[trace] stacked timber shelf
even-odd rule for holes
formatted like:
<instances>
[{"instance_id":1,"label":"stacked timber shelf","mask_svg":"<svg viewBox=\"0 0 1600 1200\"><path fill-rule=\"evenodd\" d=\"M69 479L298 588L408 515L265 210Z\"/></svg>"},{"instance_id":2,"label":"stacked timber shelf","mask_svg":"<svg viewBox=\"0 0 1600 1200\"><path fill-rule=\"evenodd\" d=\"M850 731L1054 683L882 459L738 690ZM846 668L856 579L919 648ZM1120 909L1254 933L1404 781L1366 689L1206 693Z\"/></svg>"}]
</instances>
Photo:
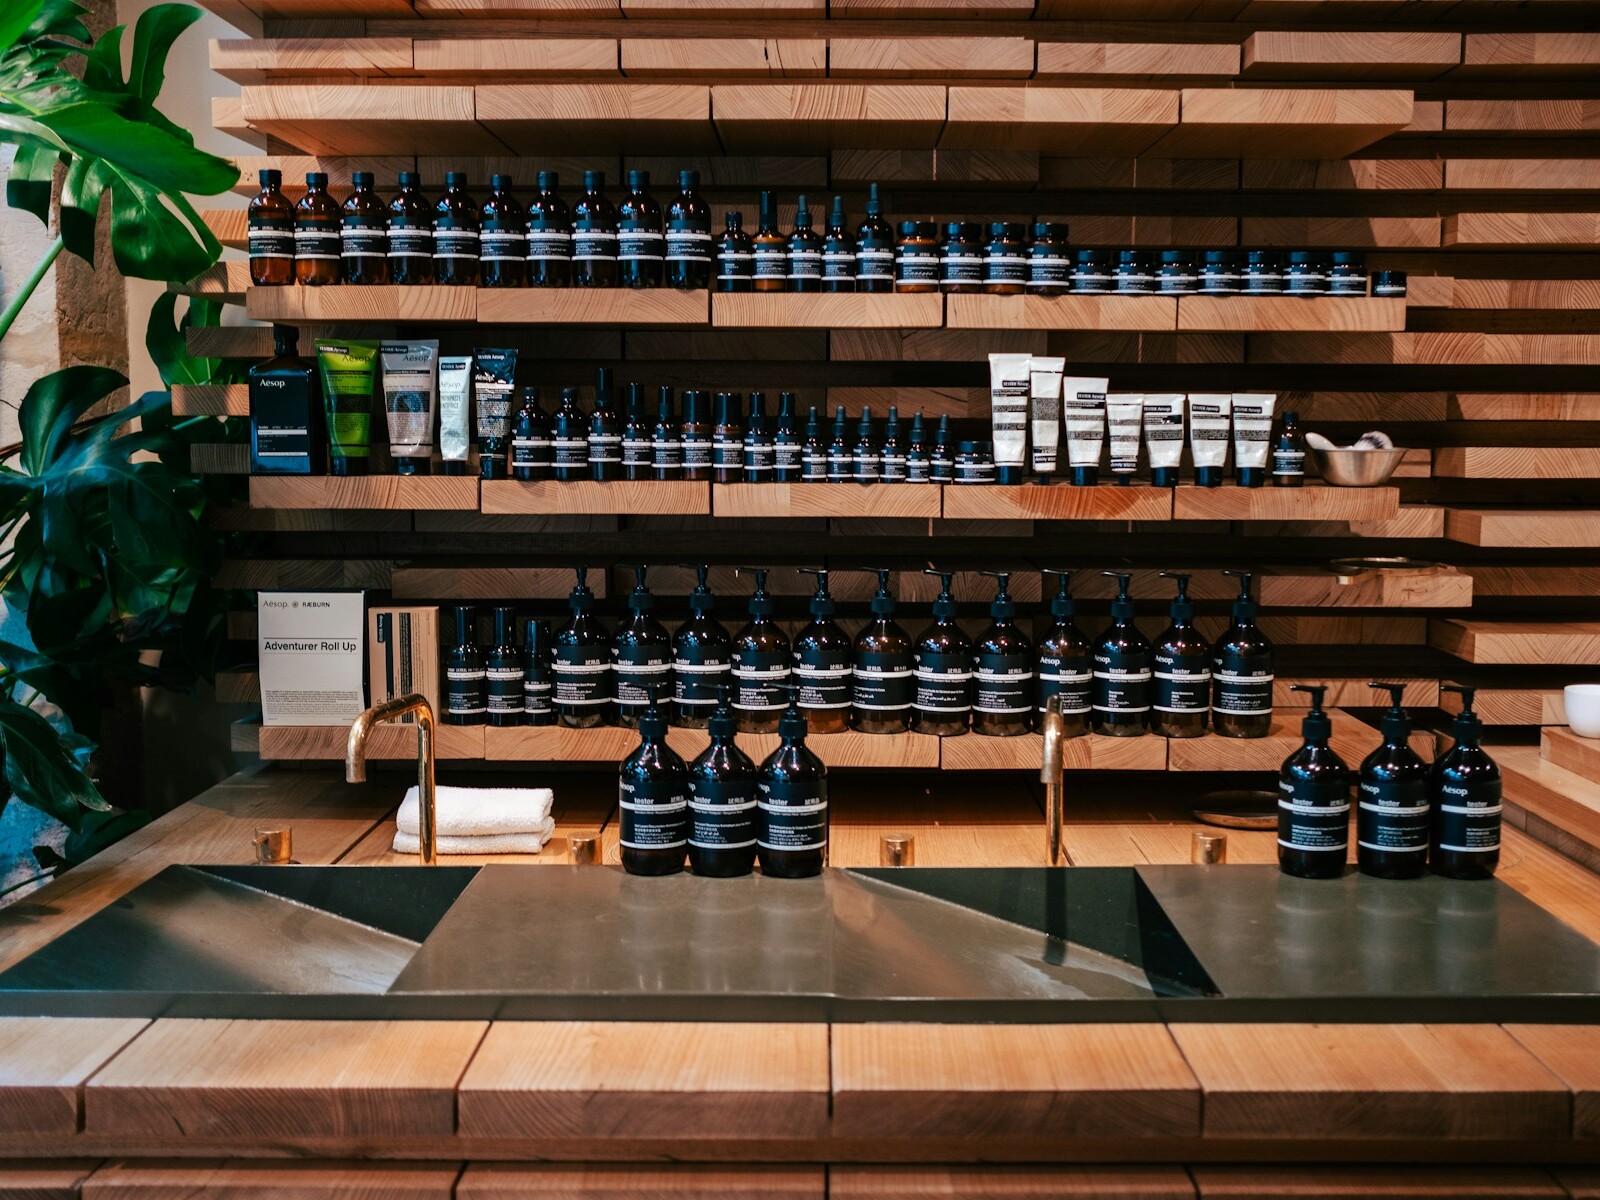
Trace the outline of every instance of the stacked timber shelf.
<instances>
[{"instance_id":1,"label":"stacked timber shelf","mask_svg":"<svg viewBox=\"0 0 1600 1200\"><path fill-rule=\"evenodd\" d=\"M1278 730L1262 742L1084 739L1071 765L1108 770L1270 769L1293 738L1290 680L1333 677L1335 704L1362 708L1367 677L1411 679L1413 705L1435 705L1441 678L1480 683L1486 720L1519 728L1560 724L1559 685L1600 670L1600 35L1580 0L1511 5L1482 0L336 0L208 0L247 36L213 43L212 65L242 90L215 105L215 123L260 147L240 161L246 193L260 167L281 168L291 195L307 170L328 171L339 195L355 169L376 172L381 193L403 168L421 170L425 189L459 168L480 188L490 174L559 170L567 193L583 170L648 169L663 187L680 166L698 170L715 220L774 188L787 229L795 195L842 196L853 219L876 181L890 218L1067 221L1074 247L1360 249L1370 269L1408 272L1405 299L751 295L434 288L250 289L241 262L225 262L186 289L242 304L247 316L323 332L440 336L448 353L488 344L519 347L530 384L583 387L604 364L623 382L798 393L805 409L945 414L972 437L989 418L984 356L995 350L1057 354L1122 391L1276 391L1307 427L1346 441L1377 426L1413 451L1388 489L1269 489L514 483L432 478L250 480L222 521L255 532L258 552L223 569L223 587L358 585L408 600L507 602L557 615L575 562L598 566L603 607L620 612L621 562L651 560L664 619L682 615L681 562L893 565L907 628L926 620L922 563L1017 568L1024 615L1043 614L1037 566L1133 566L1147 631L1161 625L1167 593L1155 569L1194 569L1203 629L1214 633L1228 609L1223 566L1260 570L1264 624L1281 645ZM1036 768L1035 739L835 736L815 742L836 766L965 769ZM447 756L498 761L613 760L633 743L623 730L446 730ZM1447 563L1439 575L1339 582L1331 557L1400 554ZM324 732L241 728L241 741L269 757L336 757ZM191 330L195 353L244 360L271 352L264 327ZM179 389L179 411L224 416L246 412L242 386ZM961 575L962 618L979 625L992 583ZM739 621L745 584L718 568L719 618ZM837 576L845 624L864 614L866 577ZM1093 635L1109 593L1084 580L1080 622ZM216 445L196 458L220 473L241 470L241 447ZM225 245L243 243L241 210L206 214ZM804 583L796 576L777 587L797 623ZM242 671L225 685L229 699L249 700L253 677ZM1369 733L1340 716L1352 752Z\"/></svg>"}]
</instances>

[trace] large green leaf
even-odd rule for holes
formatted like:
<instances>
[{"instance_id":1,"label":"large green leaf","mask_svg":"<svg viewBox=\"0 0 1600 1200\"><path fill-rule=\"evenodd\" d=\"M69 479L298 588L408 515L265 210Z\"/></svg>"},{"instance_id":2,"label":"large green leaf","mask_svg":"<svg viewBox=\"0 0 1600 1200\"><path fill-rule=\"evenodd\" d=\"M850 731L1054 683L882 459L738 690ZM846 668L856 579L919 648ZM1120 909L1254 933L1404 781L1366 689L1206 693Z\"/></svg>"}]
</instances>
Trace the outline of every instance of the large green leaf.
<instances>
[{"instance_id":1,"label":"large green leaf","mask_svg":"<svg viewBox=\"0 0 1600 1200\"><path fill-rule=\"evenodd\" d=\"M124 93L128 90L122 74L122 38L126 26L118 25L100 36L86 54L83 78L84 85L93 90L110 93Z\"/></svg>"},{"instance_id":2,"label":"large green leaf","mask_svg":"<svg viewBox=\"0 0 1600 1200\"><path fill-rule=\"evenodd\" d=\"M106 367L74 366L57 371L36 381L25 394L19 410L19 421L22 437L21 466L30 474L41 475L61 451L71 427L91 408L128 382L125 376Z\"/></svg>"},{"instance_id":3,"label":"large green leaf","mask_svg":"<svg viewBox=\"0 0 1600 1200\"><path fill-rule=\"evenodd\" d=\"M24 144L19 146L6 181L6 197L8 206L31 213L40 220L48 224L54 169L60 158L60 152L50 147L33 144Z\"/></svg>"},{"instance_id":4,"label":"large green leaf","mask_svg":"<svg viewBox=\"0 0 1600 1200\"><path fill-rule=\"evenodd\" d=\"M200 150L164 130L127 118L101 102L82 100L34 116L76 150L101 158L123 177L138 178L150 186L174 193L216 194L228 190L238 178L238 170L224 160Z\"/></svg>"},{"instance_id":5,"label":"large green leaf","mask_svg":"<svg viewBox=\"0 0 1600 1200\"><path fill-rule=\"evenodd\" d=\"M143 12L136 23L128 80L129 89L146 104L153 104L163 85L166 58L177 37L201 17L200 10L190 5L178 3L156 4Z\"/></svg>"},{"instance_id":6,"label":"large green leaf","mask_svg":"<svg viewBox=\"0 0 1600 1200\"><path fill-rule=\"evenodd\" d=\"M27 32L39 15L44 6L45 0L7 0L7 4L0 12L0 51L8 50Z\"/></svg>"},{"instance_id":7,"label":"large green leaf","mask_svg":"<svg viewBox=\"0 0 1600 1200\"><path fill-rule=\"evenodd\" d=\"M180 194L164 194L161 190L129 175L120 175L112 186L112 246L118 270L127 276L165 280L188 280L198 275L216 261L222 246Z\"/></svg>"},{"instance_id":8,"label":"large green leaf","mask_svg":"<svg viewBox=\"0 0 1600 1200\"><path fill-rule=\"evenodd\" d=\"M110 807L64 747L56 730L38 713L9 699L0 699L0 738L5 754L4 774L12 792L27 804L50 814L74 831L80 827L83 810L105 811Z\"/></svg>"},{"instance_id":9,"label":"large green leaf","mask_svg":"<svg viewBox=\"0 0 1600 1200\"><path fill-rule=\"evenodd\" d=\"M64 178L59 203L59 228L65 249L93 265L99 212L104 191L111 178L110 172L98 160L79 158L73 160Z\"/></svg>"}]
</instances>

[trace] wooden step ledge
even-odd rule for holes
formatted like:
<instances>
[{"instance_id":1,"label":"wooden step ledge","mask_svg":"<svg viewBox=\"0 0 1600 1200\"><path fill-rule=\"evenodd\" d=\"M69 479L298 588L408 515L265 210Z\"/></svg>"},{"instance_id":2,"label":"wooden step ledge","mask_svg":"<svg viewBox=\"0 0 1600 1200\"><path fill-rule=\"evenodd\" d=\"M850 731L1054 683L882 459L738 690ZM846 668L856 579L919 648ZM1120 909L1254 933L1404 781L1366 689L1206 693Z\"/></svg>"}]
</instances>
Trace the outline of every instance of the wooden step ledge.
<instances>
[{"instance_id":1,"label":"wooden step ledge","mask_svg":"<svg viewBox=\"0 0 1600 1200\"><path fill-rule=\"evenodd\" d=\"M276 287L251 287L246 294L246 314L255 320L294 322L408 321L446 323L467 323L479 320L478 289L472 287L339 285L324 287L288 286Z\"/></svg>"},{"instance_id":2,"label":"wooden step ledge","mask_svg":"<svg viewBox=\"0 0 1600 1200\"><path fill-rule=\"evenodd\" d=\"M1129 487L1108 486L1076 487L1062 484L1005 486L951 484L945 487L944 516L948 519L985 520L1001 519L1050 520L1164 521L1172 519L1173 489L1143 486Z\"/></svg>"},{"instance_id":3,"label":"wooden step ledge","mask_svg":"<svg viewBox=\"0 0 1600 1200\"><path fill-rule=\"evenodd\" d=\"M1247 488L1231 485L1209 488L1186 485L1174 489L1174 519L1184 520L1371 521L1391 520L1399 516L1399 489L1391 487L1359 488L1308 485L1298 488Z\"/></svg>"},{"instance_id":4,"label":"wooden step ledge","mask_svg":"<svg viewBox=\"0 0 1600 1200\"><path fill-rule=\"evenodd\" d=\"M712 511L719 517L787 518L792 517L863 517L934 518L941 515L941 486L929 484L777 483L712 485Z\"/></svg>"},{"instance_id":5,"label":"wooden step ledge","mask_svg":"<svg viewBox=\"0 0 1600 1200\"><path fill-rule=\"evenodd\" d=\"M1445 538L1476 546L1514 548L1600 548L1600 511L1588 510L1450 509L1445 510Z\"/></svg>"},{"instance_id":6,"label":"wooden step ledge","mask_svg":"<svg viewBox=\"0 0 1600 1200\"><path fill-rule=\"evenodd\" d=\"M940 149L1032 150L1073 157L1135 157L1148 150L1160 135L1178 125L1179 95L1169 90L1122 88L1021 87L955 87L949 89L948 118L937 141Z\"/></svg>"},{"instance_id":7,"label":"wooden step ledge","mask_svg":"<svg viewBox=\"0 0 1600 1200\"><path fill-rule=\"evenodd\" d=\"M1549 727L1542 731L1540 753L1545 760L1579 776L1596 785L1596 794L1600 797L1600 739L1580 736L1567 727Z\"/></svg>"},{"instance_id":8,"label":"wooden step ledge","mask_svg":"<svg viewBox=\"0 0 1600 1200\"><path fill-rule=\"evenodd\" d=\"M1537 817L1590 850L1600 850L1600 784L1543 756L1539 749L1522 746L1497 746L1492 750L1495 760L1502 770L1504 797L1530 817ZM1547 728L1546 733L1558 732Z\"/></svg>"},{"instance_id":9,"label":"wooden step ledge","mask_svg":"<svg viewBox=\"0 0 1600 1200\"><path fill-rule=\"evenodd\" d=\"M484 482L482 489L482 511L491 514L707 514L711 512L711 484L697 481L656 481L576 482L496 480Z\"/></svg>"},{"instance_id":10,"label":"wooden step ledge","mask_svg":"<svg viewBox=\"0 0 1600 1200\"><path fill-rule=\"evenodd\" d=\"M1342 81L1397 80L1409 81L1432 79L1452 70L1462 62L1462 34L1452 32L1383 30L1314 32L1305 30L1277 31L1260 30L1250 35L1243 44L1242 77L1253 79L1292 80L1333 79Z\"/></svg>"},{"instance_id":11,"label":"wooden step ledge","mask_svg":"<svg viewBox=\"0 0 1600 1200\"><path fill-rule=\"evenodd\" d=\"M1536 666L1567 665L1600 666L1600 621L1491 621L1450 618L1428 620L1428 642L1434 647L1475 664Z\"/></svg>"},{"instance_id":12,"label":"wooden step ledge","mask_svg":"<svg viewBox=\"0 0 1600 1200\"><path fill-rule=\"evenodd\" d=\"M752 293L712 293L711 322L714 327L737 329L786 328L935 328L944 324L944 297L938 293L816 293L800 294Z\"/></svg>"},{"instance_id":13,"label":"wooden step ledge","mask_svg":"<svg viewBox=\"0 0 1600 1200\"><path fill-rule=\"evenodd\" d=\"M249 504L253 508L333 510L359 509L440 510L477 510L479 506L479 479L467 476L440 475L404 475L332 476L255 475L250 478Z\"/></svg>"},{"instance_id":14,"label":"wooden step ledge","mask_svg":"<svg viewBox=\"0 0 1600 1200\"><path fill-rule=\"evenodd\" d=\"M1470 212L1466 213L1447 213L1443 220L1443 245L1447 247L1484 249L1536 249L1589 248L1600 246L1600 212Z\"/></svg>"},{"instance_id":15,"label":"wooden step ledge","mask_svg":"<svg viewBox=\"0 0 1600 1200\"><path fill-rule=\"evenodd\" d=\"M1526 447L1449 446L1439 448L1434 455L1433 473L1436 477L1472 479L1540 479L1573 481L1600 480L1600 447Z\"/></svg>"},{"instance_id":16,"label":"wooden step ledge","mask_svg":"<svg viewBox=\"0 0 1600 1200\"><path fill-rule=\"evenodd\" d=\"M240 115L250 128L308 153L342 155L383 154L492 154L503 151L503 144L478 121L475 89L469 86L397 84L379 86L320 84L249 84L240 91Z\"/></svg>"},{"instance_id":17,"label":"wooden step ledge","mask_svg":"<svg viewBox=\"0 0 1600 1200\"><path fill-rule=\"evenodd\" d=\"M711 89L703 84L644 82L619 83L482 84L475 88L475 117L496 140L520 155L567 153L590 155L608 152L717 153L717 142L711 123Z\"/></svg>"},{"instance_id":18,"label":"wooden step ledge","mask_svg":"<svg viewBox=\"0 0 1600 1200\"><path fill-rule=\"evenodd\" d=\"M1346 157L1407 126L1413 118L1413 92L1401 90L1278 89L1182 89L1180 123L1143 152L1152 157L1259 158L1334 159Z\"/></svg>"},{"instance_id":19,"label":"wooden step ledge","mask_svg":"<svg viewBox=\"0 0 1600 1200\"><path fill-rule=\"evenodd\" d=\"M79 1132L81 1118L81 1089L86 1080L149 1025L144 1019L0 1017L0 1076L6 1083L0 1090L0 1134L48 1136L61 1146Z\"/></svg>"},{"instance_id":20,"label":"wooden step ledge","mask_svg":"<svg viewBox=\"0 0 1600 1200\"><path fill-rule=\"evenodd\" d=\"M759 152L782 146L786 153L802 153L841 148L865 147L932 148L945 121L945 88L933 85L771 82L763 84L716 84L711 90L711 103L716 132L726 153L735 154Z\"/></svg>"}]
</instances>

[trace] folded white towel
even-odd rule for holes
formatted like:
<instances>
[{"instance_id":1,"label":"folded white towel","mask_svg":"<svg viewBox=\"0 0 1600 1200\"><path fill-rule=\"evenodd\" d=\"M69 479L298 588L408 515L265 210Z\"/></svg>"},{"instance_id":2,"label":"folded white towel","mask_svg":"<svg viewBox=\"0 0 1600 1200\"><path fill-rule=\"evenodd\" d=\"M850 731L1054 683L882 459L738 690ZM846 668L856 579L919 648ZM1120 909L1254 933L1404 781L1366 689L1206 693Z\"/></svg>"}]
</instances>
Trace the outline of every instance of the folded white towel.
<instances>
[{"instance_id":1,"label":"folded white towel","mask_svg":"<svg viewBox=\"0 0 1600 1200\"><path fill-rule=\"evenodd\" d=\"M553 819L547 817L535 830L521 833L505 833L475 836L438 836L437 852L442 856L459 855L540 854L554 827ZM398 854L415 855L419 850L420 838L418 834L396 831L393 843L393 851Z\"/></svg>"},{"instance_id":2,"label":"folded white towel","mask_svg":"<svg viewBox=\"0 0 1600 1200\"><path fill-rule=\"evenodd\" d=\"M437 831L440 837L473 837L500 834L524 834L538 829L551 813L554 792L547 788L478 788L445 786L436 789ZM414 785L406 793L396 817L400 832L415 836L420 834L418 789Z\"/></svg>"}]
</instances>

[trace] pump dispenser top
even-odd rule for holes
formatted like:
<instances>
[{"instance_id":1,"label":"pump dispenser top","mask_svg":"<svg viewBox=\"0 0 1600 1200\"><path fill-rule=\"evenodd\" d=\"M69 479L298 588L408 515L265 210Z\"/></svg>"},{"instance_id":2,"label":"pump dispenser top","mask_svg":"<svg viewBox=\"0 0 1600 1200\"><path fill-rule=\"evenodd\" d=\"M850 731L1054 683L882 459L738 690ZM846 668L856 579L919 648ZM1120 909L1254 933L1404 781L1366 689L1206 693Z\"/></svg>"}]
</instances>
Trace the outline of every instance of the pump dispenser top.
<instances>
[{"instance_id":1,"label":"pump dispenser top","mask_svg":"<svg viewBox=\"0 0 1600 1200\"><path fill-rule=\"evenodd\" d=\"M800 573L811 574L817 578L817 589L809 603L809 612L818 617L831 616L835 611L835 604L829 589L829 571L825 568L799 568Z\"/></svg>"},{"instance_id":2,"label":"pump dispenser top","mask_svg":"<svg viewBox=\"0 0 1600 1200\"><path fill-rule=\"evenodd\" d=\"M788 684L785 689L787 693L787 706L779 721L778 732L783 741L803 742L808 729L807 722L798 705L799 687L794 684Z\"/></svg>"},{"instance_id":3,"label":"pump dispenser top","mask_svg":"<svg viewBox=\"0 0 1600 1200\"><path fill-rule=\"evenodd\" d=\"M699 613L708 612L714 607L714 596L709 586L708 580L710 567L706 563L695 566L697 583L689 598L689 605L692 611Z\"/></svg>"},{"instance_id":4,"label":"pump dispenser top","mask_svg":"<svg viewBox=\"0 0 1600 1200\"><path fill-rule=\"evenodd\" d=\"M1070 583L1073 571L1044 568L1042 573L1046 575L1055 575L1059 577L1058 591L1051 601L1050 610L1052 615L1061 622L1076 615L1076 603L1070 593Z\"/></svg>"},{"instance_id":5,"label":"pump dispenser top","mask_svg":"<svg viewBox=\"0 0 1600 1200\"><path fill-rule=\"evenodd\" d=\"M941 589L932 606L932 613L936 619L945 620L952 619L956 616L957 608L952 592L954 572L943 572L927 567L922 574L939 578L941 582Z\"/></svg>"},{"instance_id":6,"label":"pump dispenser top","mask_svg":"<svg viewBox=\"0 0 1600 1200\"><path fill-rule=\"evenodd\" d=\"M1327 689L1326 685L1309 685L1293 684L1290 690L1307 693L1311 698L1311 707L1302 721L1302 735L1307 744L1325 743L1332 735L1331 721L1323 709L1324 698Z\"/></svg>"},{"instance_id":7,"label":"pump dispenser top","mask_svg":"<svg viewBox=\"0 0 1600 1200\"><path fill-rule=\"evenodd\" d=\"M595 598L593 593L588 587L586 581L588 567L578 566L574 568L576 583L569 593L568 602L570 608L574 614L580 614L589 610L593 605Z\"/></svg>"},{"instance_id":8,"label":"pump dispenser top","mask_svg":"<svg viewBox=\"0 0 1600 1200\"><path fill-rule=\"evenodd\" d=\"M1441 684L1440 690L1459 694L1462 698L1462 708L1454 719L1452 726L1452 735L1458 745L1478 745L1482 732L1482 722L1473 709L1476 687L1450 684Z\"/></svg>"},{"instance_id":9,"label":"pump dispenser top","mask_svg":"<svg viewBox=\"0 0 1600 1200\"><path fill-rule=\"evenodd\" d=\"M774 610L774 604L766 590L768 570L764 568L737 568L738 573L742 574L748 572L755 577L755 589L747 605L748 612L754 617L769 617Z\"/></svg>"},{"instance_id":10,"label":"pump dispenser top","mask_svg":"<svg viewBox=\"0 0 1600 1200\"><path fill-rule=\"evenodd\" d=\"M1232 606L1232 614L1235 619L1244 622L1252 621L1258 613L1259 605L1251 596L1251 585L1253 573L1244 571L1223 570L1223 575L1239 579L1240 591Z\"/></svg>"},{"instance_id":11,"label":"pump dispenser top","mask_svg":"<svg viewBox=\"0 0 1600 1200\"><path fill-rule=\"evenodd\" d=\"M1115 622L1130 622L1136 613L1130 591L1132 577L1131 573L1119 573L1111 571L1101 571L1102 575L1118 580L1119 587L1118 594L1111 606L1111 615Z\"/></svg>"},{"instance_id":12,"label":"pump dispenser top","mask_svg":"<svg viewBox=\"0 0 1600 1200\"><path fill-rule=\"evenodd\" d=\"M643 742L659 741L664 738L667 727L667 720L660 707L661 696L666 689L663 684L653 684L646 687L647 699L647 706L638 719L637 729Z\"/></svg>"},{"instance_id":13,"label":"pump dispenser top","mask_svg":"<svg viewBox=\"0 0 1600 1200\"><path fill-rule=\"evenodd\" d=\"M886 568L872 568L878 579L878 588L870 603L870 610L876 615L887 617L895 612L895 600L890 590L890 570Z\"/></svg>"},{"instance_id":14,"label":"pump dispenser top","mask_svg":"<svg viewBox=\"0 0 1600 1200\"><path fill-rule=\"evenodd\" d=\"M635 584L627 600L628 609L636 613L644 613L654 607L654 598L647 585L647 566L642 564L634 565Z\"/></svg>"},{"instance_id":15,"label":"pump dispenser top","mask_svg":"<svg viewBox=\"0 0 1600 1200\"><path fill-rule=\"evenodd\" d=\"M1188 588L1191 577L1188 573L1167 572L1162 570L1159 577L1174 579L1177 590L1170 608L1170 616L1175 625L1191 625L1194 615L1194 605L1188 594Z\"/></svg>"},{"instance_id":16,"label":"pump dispenser top","mask_svg":"<svg viewBox=\"0 0 1600 1200\"><path fill-rule=\"evenodd\" d=\"M1015 605L1008 591L1010 572L999 572L983 571L979 573L997 579L997 593L990 606L990 614L997 623L1010 621L1015 616Z\"/></svg>"},{"instance_id":17,"label":"pump dispenser top","mask_svg":"<svg viewBox=\"0 0 1600 1200\"><path fill-rule=\"evenodd\" d=\"M1411 727L1411 722L1403 707L1404 684L1371 682L1368 688L1389 692L1391 706L1380 722L1380 729L1388 743L1407 746Z\"/></svg>"}]
</instances>

